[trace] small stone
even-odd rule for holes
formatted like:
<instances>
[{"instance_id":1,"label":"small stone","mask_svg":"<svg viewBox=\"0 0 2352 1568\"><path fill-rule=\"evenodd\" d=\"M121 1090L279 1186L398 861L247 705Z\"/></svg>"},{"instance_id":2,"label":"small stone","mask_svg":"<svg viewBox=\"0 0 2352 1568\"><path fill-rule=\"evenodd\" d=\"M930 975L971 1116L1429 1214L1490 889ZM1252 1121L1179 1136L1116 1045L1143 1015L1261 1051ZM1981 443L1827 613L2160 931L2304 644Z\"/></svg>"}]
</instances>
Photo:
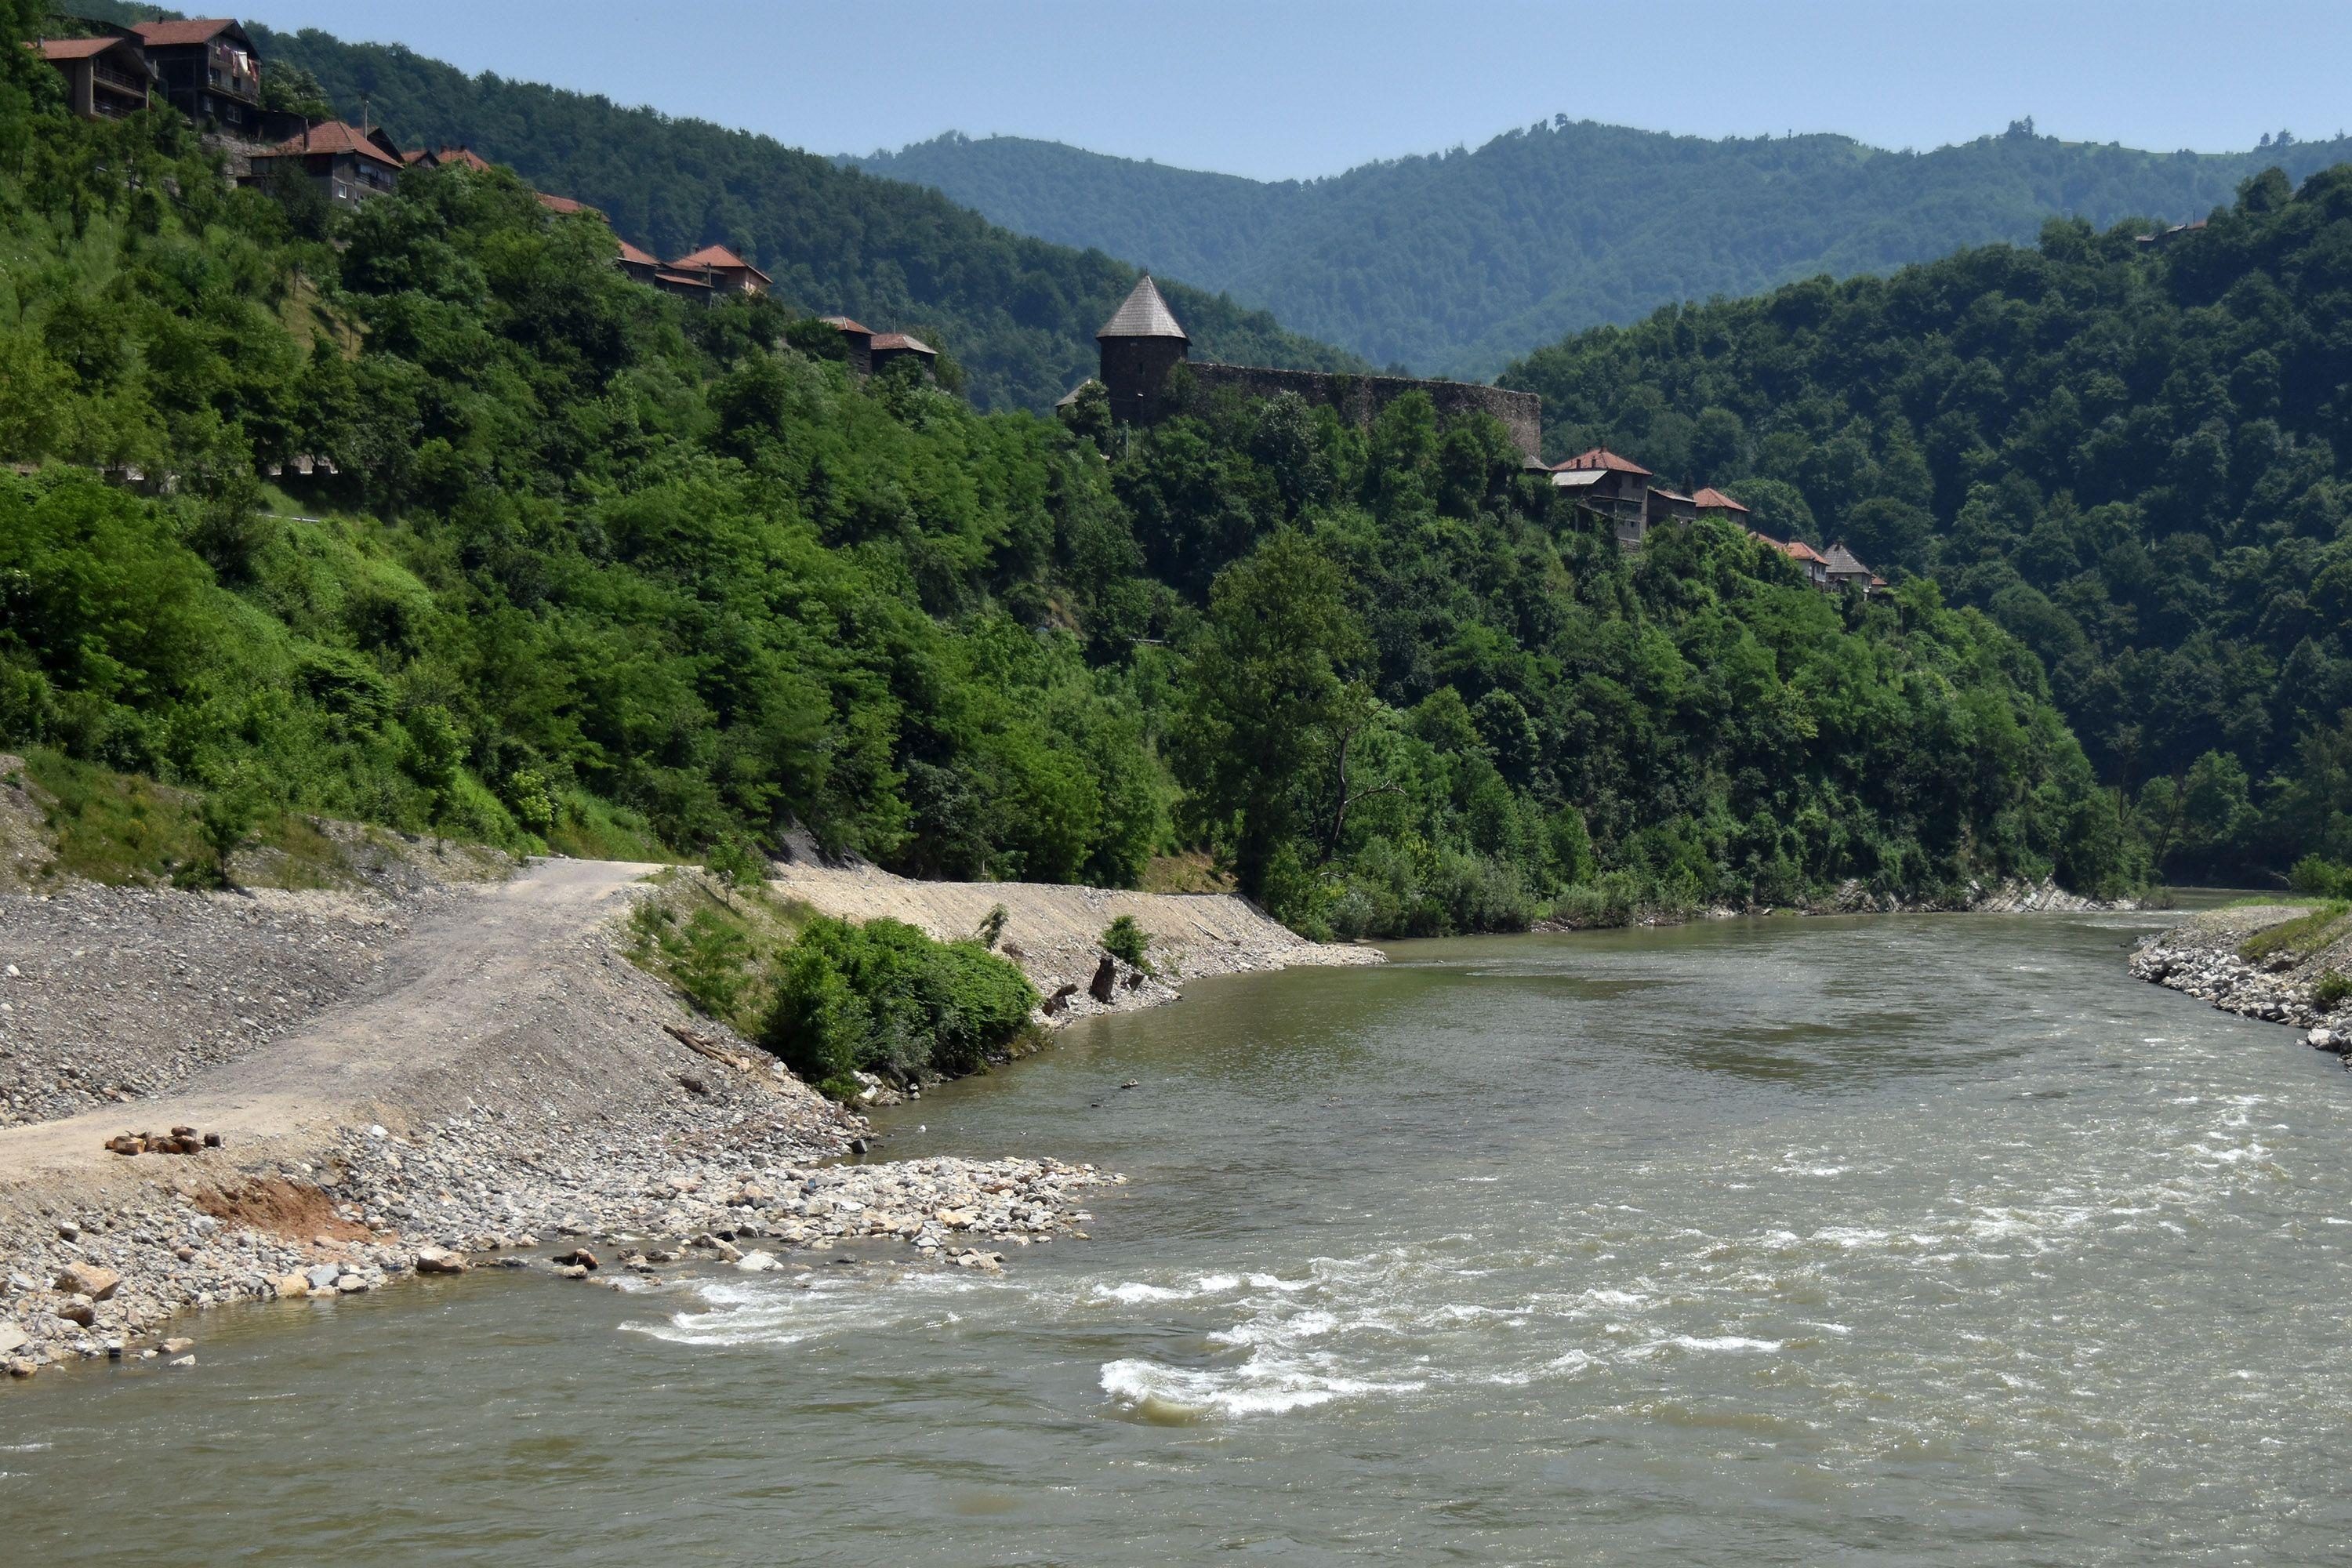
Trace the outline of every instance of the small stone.
<instances>
[{"instance_id":1,"label":"small stone","mask_svg":"<svg viewBox=\"0 0 2352 1568\"><path fill-rule=\"evenodd\" d=\"M274 1289L280 1299L299 1299L309 1295L310 1282L304 1274L294 1273L281 1277L275 1281Z\"/></svg>"},{"instance_id":2,"label":"small stone","mask_svg":"<svg viewBox=\"0 0 2352 1568\"><path fill-rule=\"evenodd\" d=\"M319 1290L331 1289L345 1271L341 1266L333 1264L319 1264L311 1267L303 1272L310 1289Z\"/></svg>"},{"instance_id":3,"label":"small stone","mask_svg":"<svg viewBox=\"0 0 2352 1568\"><path fill-rule=\"evenodd\" d=\"M339 1294L355 1294L366 1292L370 1288L369 1282L364 1276L356 1274L346 1274L334 1280L334 1288Z\"/></svg>"},{"instance_id":4,"label":"small stone","mask_svg":"<svg viewBox=\"0 0 2352 1568\"><path fill-rule=\"evenodd\" d=\"M68 1242L77 1241L81 1234L79 1226L70 1223L61 1223L55 1227L59 1239Z\"/></svg>"},{"instance_id":5,"label":"small stone","mask_svg":"<svg viewBox=\"0 0 2352 1568\"><path fill-rule=\"evenodd\" d=\"M179 1356L193 1349L195 1342L190 1337L173 1337L162 1341L158 1348L165 1356Z\"/></svg>"},{"instance_id":6,"label":"small stone","mask_svg":"<svg viewBox=\"0 0 2352 1568\"><path fill-rule=\"evenodd\" d=\"M453 1275L464 1273L468 1266L462 1254L440 1247L426 1247L418 1249L415 1258L415 1271L421 1275Z\"/></svg>"},{"instance_id":7,"label":"small stone","mask_svg":"<svg viewBox=\"0 0 2352 1568\"><path fill-rule=\"evenodd\" d=\"M568 1268L576 1267L585 1271L594 1270L600 1266L596 1255L585 1248L576 1248L571 1251L557 1255L553 1260L557 1265Z\"/></svg>"},{"instance_id":8,"label":"small stone","mask_svg":"<svg viewBox=\"0 0 2352 1568\"><path fill-rule=\"evenodd\" d=\"M112 1297L120 1284L120 1275L115 1271L83 1260L66 1266L56 1279L53 1288L62 1292L84 1295L94 1300L106 1300Z\"/></svg>"},{"instance_id":9,"label":"small stone","mask_svg":"<svg viewBox=\"0 0 2352 1568\"><path fill-rule=\"evenodd\" d=\"M583 1265L573 1264L560 1266L557 1271L564 1278L575 1279L586 1279L589 1275L589 1269Z\"/></svg>"},{"instance_id":10,"label":"small stone","mask_svg":"<svg viewBox=\"0 0 2352 1568\"><path fill-rule=\"evenodd\" d=\"M7 1371L12 1377L22 1379L29 1379L38 1372L38 1364L28 1359L17 1358L10 1360L7 1363Z\"/></svg>"},{"instance_id":11,"label":"small stone","mask_svg":"<svg viewBox=\"0 0 2352 1568\"><path fill-rule=\"evenodd\" d=\"M59 1319L87 1328L95 1322L95 1308L90 1299L84 1295L73 1295L55 1309L55 1315Z\"/></svg>"},{"instance_id":12,"label":"small stone","mask_svg":"<svg viewBox=\"0 0 2352 1568\"><path fill-rule=\"evenodd\" d=\"M166 1360L165 1365L175 1367L194 1367L196 1363L196 1358L191 1353Z\"/></svg>"},{"instance_id":13,"label":"small stone","mask_svg":"<svg viewBox=\"0 0 2352 1568\"><path fill-rule=\"evenodd\" d=\"M780 1267L777 1259L771 1254L763 1250L754 1250L734 1260L734 1266L740 1270L748 1272L760 1272L772 1270Z\"/></svg>"},{"instance_id":14,"label":"small stone","mask_svg":"<svg viewBox=\"0 0 2352 1568\"><path fill-rule=\"evenodd\" d=\"M29 1336L23 1329L13 1323L0 1322L0 1357L8 1356L29 1342Z\"/></svg>"}]
</instances>

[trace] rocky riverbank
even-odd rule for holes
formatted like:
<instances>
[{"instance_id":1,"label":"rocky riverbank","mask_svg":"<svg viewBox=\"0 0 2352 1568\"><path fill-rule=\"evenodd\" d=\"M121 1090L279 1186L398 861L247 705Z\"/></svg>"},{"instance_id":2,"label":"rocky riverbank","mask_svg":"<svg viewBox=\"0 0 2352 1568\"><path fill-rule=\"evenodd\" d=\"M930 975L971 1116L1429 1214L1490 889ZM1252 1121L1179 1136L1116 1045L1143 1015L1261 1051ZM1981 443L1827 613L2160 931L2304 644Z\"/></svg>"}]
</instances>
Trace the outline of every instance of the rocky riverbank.
<instances>
[{"instance_id":1,"label":"rocky riverbank","mask_svg":"<svg viewBox=\"0 0 2352 1568\"><path fill-rule=\"evenodd\" d=\"M864 1152L869 1130L856 1113L825 1100L722 1026L685 1011L667 989L629 962L620 921L648 868L549 860L503 883L453 888L376 905L382 924L231 896L158 892L0 898L0 927L36 961L7 979L0 1046L16 1053L26 1120L0 1130L0 1365L20 1378L56 1363L114 1356L186 1356L190 1310L234 1301L373 1290L418 1273L455 1273L488 1261L602 1279L687 1267L792 1268L792 1253L871 1241L940 1267L1000 1268L1003 1250L1082 1231L1087 1192L1119 1178L1047 1159L840 1164ZM258 995L278 999L250 1029L220 1031ZM155 969L99 951L110 940L161 959ZM91 1082L113 1092L100 1100L66 1086Z\"/></svg>"},{"instance_id":2,"label":"rocky riverbank","mask_svg":"<svg viewBox=\"0 0 2352 1568\"><path fill-rule=\"evenodd\" d=\"M2313 942L2249 957L2247 948L2264 933L2311 915L2303 906L2251 906L2211 911L2138 942L2127 963L2133 976L2191 995L2222 1010L2303 1030L2307 1044L2340 1056L2352 1054L2352 1002L2339 996L2331 1004L2321 1000L2325 977L2352 971L2352 922L2315 931Z\"/></svg>"}]
</instances>

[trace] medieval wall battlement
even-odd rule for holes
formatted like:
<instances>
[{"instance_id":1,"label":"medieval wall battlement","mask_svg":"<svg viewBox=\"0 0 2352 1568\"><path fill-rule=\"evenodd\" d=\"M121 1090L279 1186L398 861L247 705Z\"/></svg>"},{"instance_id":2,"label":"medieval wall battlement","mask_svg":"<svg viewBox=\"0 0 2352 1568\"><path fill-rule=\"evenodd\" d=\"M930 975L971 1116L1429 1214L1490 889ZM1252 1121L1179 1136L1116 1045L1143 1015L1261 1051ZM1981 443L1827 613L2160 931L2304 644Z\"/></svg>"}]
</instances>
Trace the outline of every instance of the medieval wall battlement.
<instances>
[{"instance_id":1,"label":"medieval wall battlement","mask_svg":"<svg viewBox=\"0 0 2352 1568\"><path fill-rule=\"evenodd\" d=\"M1250 398L1294 395L1310 405L1330 407L1362 428L1368 428L1382 408L1409 392L1429 395L1441 416L1451 418L1475 412L1490 415L1503 424L1524 458L1537 458L1540 436L1540 400L1536 395L1482 384L1236 365L1190 360L1190 340L1147 274L1097 336L1102 380L1113 417L1122 423L1146 425L1200 407L1220 392L1233 392Z\"/></svg>"}]
</instances>

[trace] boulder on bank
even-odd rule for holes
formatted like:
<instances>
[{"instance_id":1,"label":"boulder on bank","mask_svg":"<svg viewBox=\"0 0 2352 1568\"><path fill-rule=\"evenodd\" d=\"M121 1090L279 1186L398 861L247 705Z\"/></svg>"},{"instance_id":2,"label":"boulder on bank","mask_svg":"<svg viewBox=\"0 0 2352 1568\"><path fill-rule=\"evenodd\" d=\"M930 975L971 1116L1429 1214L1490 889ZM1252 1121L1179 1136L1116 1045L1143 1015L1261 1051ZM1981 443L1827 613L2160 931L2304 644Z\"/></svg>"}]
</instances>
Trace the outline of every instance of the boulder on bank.
<instances>
[{"instance_id":1,"label":"boulder on bank","mask_svg":"<svg viewBox=\"0 0 2352 1568\"><path fill-rule=\"evenodd\" d=\"M113 1296L120 1284L121 1276L114 1270L84 1261L78 1261L68 1265L60 1271L54 1283L54 1289L66 1294L86 1296L94 1301L107 1300Z\"/></svg>"}]
</instances>

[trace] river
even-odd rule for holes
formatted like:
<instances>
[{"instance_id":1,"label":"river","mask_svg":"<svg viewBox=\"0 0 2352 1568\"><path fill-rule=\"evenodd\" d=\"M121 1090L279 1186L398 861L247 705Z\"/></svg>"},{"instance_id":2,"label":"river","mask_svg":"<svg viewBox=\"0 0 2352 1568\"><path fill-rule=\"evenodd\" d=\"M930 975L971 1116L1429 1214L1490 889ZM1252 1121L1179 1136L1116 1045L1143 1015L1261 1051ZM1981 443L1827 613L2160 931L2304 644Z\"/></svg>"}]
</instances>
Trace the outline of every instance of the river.
<instances>
[{"instance_id":1,"label":"river","mask_svg":"<svg viewBox=\"0 0 2352 1568\"><path fill-rule=\"evenodd\" d=\"M1390 966L1202 982L1176 1006L1078 1024L1039 1057L890 1112L887 1152L1050 1153L1116 1166L1131 1183L1097 1201L1090 1238L1012 1251L1003 1278L925 1272L874 1253L793 1278L709 1272L634 1295L488 1271L368 1297L236 1310L194 1321L200 1367L57 1374L0 1396L0 1516L24 1561L464 1562L1129 1564L1239 1557L1287 1563L2340 1562L2352 1523L2344 1477L2352 1399L2352 1078L2287 1030L2231 1017L2123 974L2127 945L2160 916L1948 916L1720 921L1661 931L1399 943Z\"/></svg>"}]
</instances>

